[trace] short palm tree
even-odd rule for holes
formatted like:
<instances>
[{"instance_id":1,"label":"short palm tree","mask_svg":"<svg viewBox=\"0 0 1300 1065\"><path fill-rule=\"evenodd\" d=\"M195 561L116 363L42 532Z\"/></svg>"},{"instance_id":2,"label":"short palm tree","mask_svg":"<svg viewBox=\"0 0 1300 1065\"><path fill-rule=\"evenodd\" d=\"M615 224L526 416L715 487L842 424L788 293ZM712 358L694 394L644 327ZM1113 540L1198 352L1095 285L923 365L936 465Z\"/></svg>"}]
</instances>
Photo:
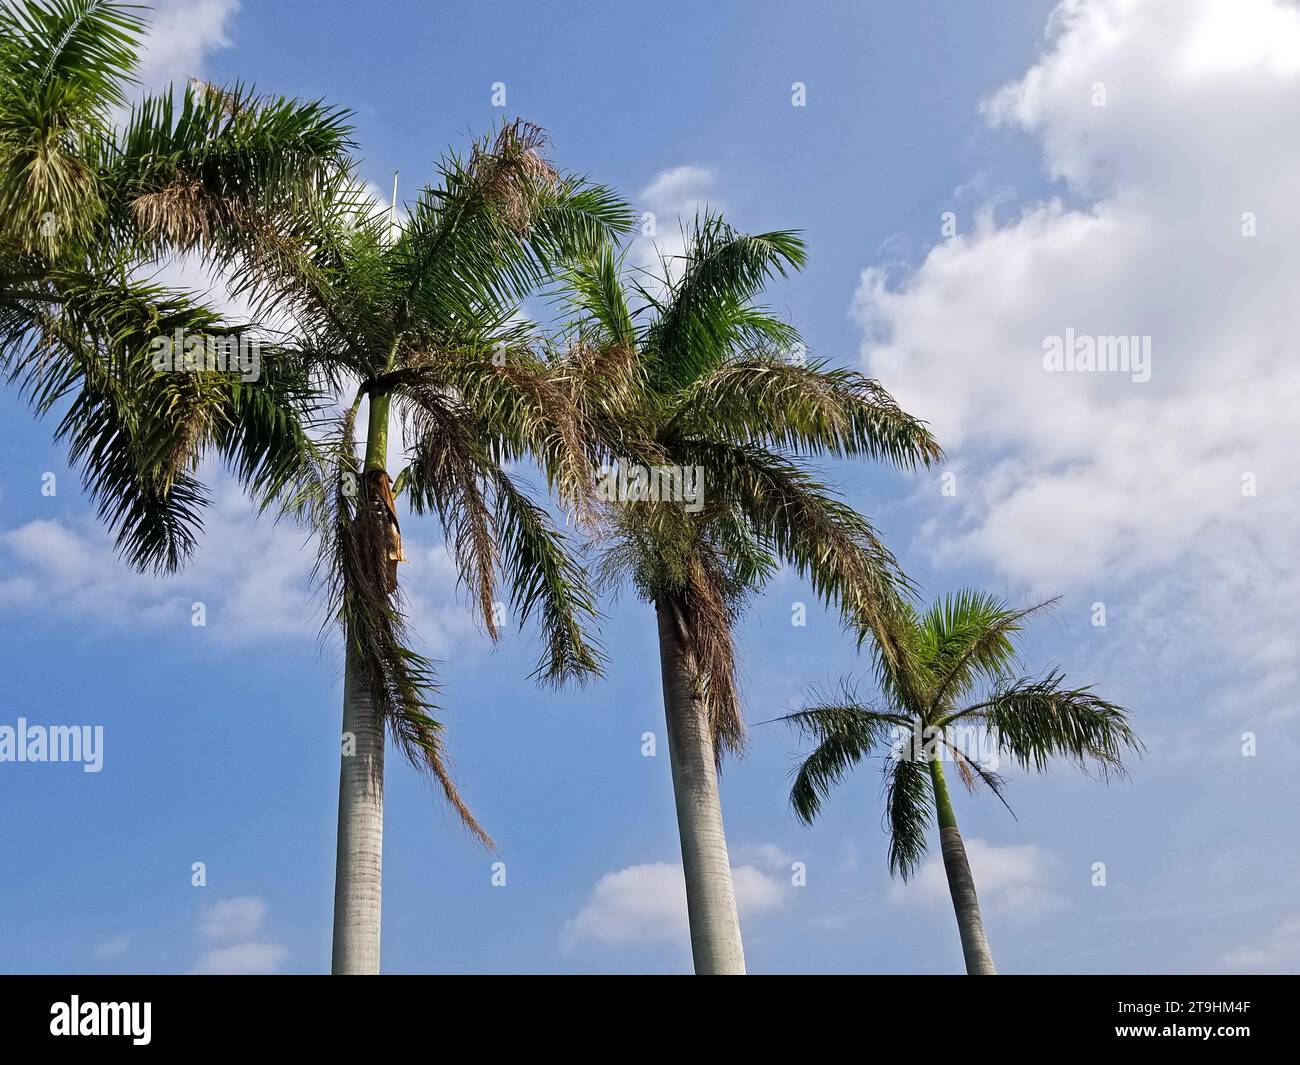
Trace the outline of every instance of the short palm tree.
<instances>
[{"instance_id":1,"label":"short palm tree","mask_svg":"<svg viewBox=\"0 0 1300 1065\"><path fill-rule=\"evenodd\" d=\"M995 596L968 589L935 602L923 615L905 605L906 624L899 632L908 652L890 659L877 653L874 662L880 702L863 703L848 680L833 697L819 695L813 705L783 718L817 745L796 770L790 803L801 821L812 824L833 787L859 762L879 751L889 751L884 769L890 870L907 880L927 852L927 824L936 821L968 975L992 975L996 972L982 923L972 874L951 802L942 762L951 759L966 786L973 791L981 781L1002 799L1003 778L967 755L958 741L961 729L986 730L997 751L1026 769L1045 770L1052 758L1061 758L1084 769L1095 767L1103 777L1124 772L1123 753L1142 750L1124 709L1093 694L1091 688L1067 688L1061 671L1053 669L1037 679L1015 673L1015 639L1024 618L1050 604L1015 610Z\"/></svg>"},{"instance_id":2,"label":"short palm tree","mask_svg":"<svg viewBox=\"0 0 1300 1065\"><path fill-rule=\"evenodd\" d=\"M724 831L717 776L722 753L742 749L744 733L732 630L744 606L781 562L790 564L827 601L839 604L851 625L888 637L895 598L906 582L870 524L820 483L803 461L808 455L865 456L908 469L937 459L940 451L924 425L903 412L880 386L855 372L788 357L801 348L797 331L753 302L766 282L804 264L804 247L794 232L741 235L715 215L697 217L682 262L665 262L662 291L638 287L642 306L633 313L621 279L621 263L610 248L571 272L569 288L579 313L568 367L608 485L617 477L699 470L703 495L690 505L682 498L611 498L603 505L600 573L609 585L628 582L657 615L668 741L685 876L693 955L696 973L744 973L744 957Z\"/></svg>"},{"instance_id":3,"label":"short palm tree","mask_svg":"<svg viewBox=\"0 0 1300 1065\"><path fill-rule=\"evenodd\" d=\"M332 615L343 624L346 651L332 970L336 973L375 973L379 968L385 731L412 763L431 774L470 831L491 842L460 797L447 768L435 707L435 667L410 645L396 574L403 557L398 506L436 516L481 622L495 639L498 633L500 583L514 621L538 620L544 647L536 675L556 683L597 673L602 658L583 627L594 618L594 599L561 531L524 486L517 464L535 462L561 497L580 509L589 493L584 430L572 407L566 382L550 365L532 327L518 317L518 304L569 259L591 254L630 225L630 210L607 189L559 172L543 157L544 133L517 121L476 142L467 156L448 155L401 222L370 197L349 167L338 170L319 199L301 210L287 236L249 231L242 242L223 244L214 258L236 287L278 323L277 349L328 394L345 396L343 415L302 450L295 485L266 493L321 533L318 573L329 589ZM397 477L390 477L390 429L396 419L407 447ZM363 400L367 401L364 429L357 428Z\"/></svg>"},{"instance_id":4,"label":"short palm tree","mask_svg":"<svg viewBox=\"0 0 1300 1065\"><path fill-rule=\"evenodd\" d=\"M29 0L0 7L0 372L18 384L38 414L60 414L55 436L64 441L127 560L140 567L174 571L194 549L208 495L195 474L202 456L214 452L245 485L282 482L293 472L301 447L300 414L311 398L294 366L267 355L259 381L241 383L236 372L159 373L152 367L151 342L180 330L191 335L225 335L241 329L191 297L138 278L162 255L205 251L232 233L251 227L273 233L292 207L313 199L318 181L341 160L349 135L343 114L320 105L192 85L178 97L171 92L143 98L116 129L113 110L124 107L145 26L137 6L103 0Z\"/></svg>"}]
</instances>

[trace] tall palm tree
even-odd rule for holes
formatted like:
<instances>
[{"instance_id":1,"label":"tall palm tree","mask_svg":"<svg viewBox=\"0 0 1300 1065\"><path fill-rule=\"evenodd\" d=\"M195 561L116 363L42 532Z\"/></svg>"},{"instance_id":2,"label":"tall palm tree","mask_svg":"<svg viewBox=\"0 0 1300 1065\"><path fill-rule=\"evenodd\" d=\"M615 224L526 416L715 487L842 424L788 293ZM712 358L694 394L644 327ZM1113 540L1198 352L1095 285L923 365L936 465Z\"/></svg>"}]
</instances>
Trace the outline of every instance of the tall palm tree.
<instances>
[{"instance_id":1,"label":"tall palm tree","mask_svg":"<svg viewBox=\"0 0 1300 1065\"><path fill-rule=\"evenodd\" d=\"M969 791L983 781L1005 804L1003 778L961 749L959 729L985 730L998 751L1026 769L1045 770L1052 758L1062 758L1084 770L1093 765L1103 778L1124 773L1123 753L1142 750L1124 709L1093 694L1091 688L1070 688L1057 668L1035 678L1017 675L1015 641L1023 619L1051 603L1016 610L993 595L967 589L936 602L922 615L906 604L900 637L910 653L892 657L874 655L879 702L863 703L849 680L835 696L818 695L814 704L784 718L817 745L797 769L790 800L798 819L811 825L832 789L860 760L886 750L885 787L890 872L908 879L927 852L927 823L935 820L968 975L992 975L996 972L982 923L974 882L947 786L943 762L950 758Z\"/></svg>"},{"instance_id":2,"label":"tall palm tree","mask_svg":"<svg viewBox=\"0 0 1300 1065\"><path fill-rule=\"evenodd\" d=\"M463 802L447 768L435 704L434 665L410 646L397 574L403 555L398 506L404 496L414 514L435 514L481 621L493 639L498 635L497 595L502 581L515 621L539 621L543 650L535 675L555 683L596 674L602 658L583 628L595 616L594 598L547 511L529 495L513 466L535 461L560 497L580 510L589 491L584 433L564 380L549 363L532 327L518 317L518 304L568 259L590 254L630 225L631 213L608 189L559 172L543 157L543 131L517 121L476 142L467 156L448 155L400 223L371 198L350 167L338 169L317 201L304 207L285 235L249 231L242 242L223 243L211 257L255 307L278 320L278 347L328 394L352 397L327 433L304 448L295 485L269 494L321 533L318 575L329 589L331 613L342 622L346 649L332 971L373 974L379 969L385 731L411 762L431 774L466 826L485 843L491 841ZM406 447L397 478L390 477L390 426L397 419ZM357 424L367 401L359 454Z\"/></svg>"},{"instance_id":3,"label":"tall palm tree","mask_svg":"<svg viewBox=\"0 0 1300 1065\"><path fill-rule=\"evenodd\" d=\"M631 312L619 260L609 248L572 271L568 288L578 311L568 369L603 470L604 484L670 470L702 473L702 497L689 503L681 497L608 498L602 510L600 575L612 586L625 581L656 611L667 731L695 968L701 974L744 973L744 957L719 798L718 769L724 752L739 752L745 743L732 630L745 604L782 562L791 565L857 629L878 634L890 648L894 600L906 582L870 524L820 483L803 461L808 455L865 456L908 469L937 459L940 451L924 425L900 410L882 387L855 372L788 358L801 344L796 330L753 302L768 280L804 265L804 246L792 231L745 236L712 214L697 217L682 262L666 262L659 292L638 285L641 307Z\"/></svg>"},{"instance_id":4,"label":"tall palm tree","mask_svg":"<svg viewBox=\"0 0 1300 1065\"><path fill-rule=\"evenodd\" d=\"M260 504L288 507L322 530L321 569L346 630L345 743L341 772L334 970L378 971L384 728L412 760L434 774L468 825L486 840L447 774L433 708L433 667L408 647L394 573L401 550L394 496L407 493L412 509L436 511L490 633L497 635L497 570L502 572L517 619L538 615L546 647L538 674L554 682L595 672L600 654L580 628L594 604L559 532L509 470L518 459L539 459L551 484L578 506L587 487L579 426L514 306L565 257L587 253L630 224L630 212L605 189L559 175L544 159L542 131L516 123L442 164L439 182L424 190L397 238L354 174L346 115L323 107L202 85L144 99L117 131L110 114L123 106L144 25L134 6L103 0L32 0L0 10L0 370L19 383L38 413L63 411L58 430L128 560L141 567L174 570L195 547L207 493L195 474L202 455L216 451ZM204 334L250 333L261 345L263 377L251 385L226 372L160 373L152 367L150 341L179 329ZM166 253L191 253L255 304L257 322L231 324L188 296L137 278L138 268ZM409 464L394 486L387 473L390 412L401 414L413 438ZM356 398L325 440L321 409L342 388L356 388ZM354 424L365 397L369 398L363 457L354 454Z\"/></svg>"},{"instance_id":5,"label":"tall palm tree","mask_svg":"<svg viewBox=\"0 0 1300 1065\"><path fill-rule=\"evenodd\" d=\"M337 166L350 139L345 114L314 103L256 97L251 91L192 85L183 92L146 96L116 127L114 114L125 106L146 25L135 5L96 0L29 0L0 7L0 373L17 383L38 415L60 414L56 431L128 561L141 568L174 571L194 549L208 495L195 473L204 454L216 453L243 483L263 488L287 481L302 448L301 411L313 401L297 368L268 349L259 381L242 383L237 372L160 373L153 368L150 343L179 329L193 335L229 334L243 329L185 294L140 278L160 256L204 251L236 230L252 227L273 233L289 209L314 198L321 175Z\"/></svg>"}]
</instances>

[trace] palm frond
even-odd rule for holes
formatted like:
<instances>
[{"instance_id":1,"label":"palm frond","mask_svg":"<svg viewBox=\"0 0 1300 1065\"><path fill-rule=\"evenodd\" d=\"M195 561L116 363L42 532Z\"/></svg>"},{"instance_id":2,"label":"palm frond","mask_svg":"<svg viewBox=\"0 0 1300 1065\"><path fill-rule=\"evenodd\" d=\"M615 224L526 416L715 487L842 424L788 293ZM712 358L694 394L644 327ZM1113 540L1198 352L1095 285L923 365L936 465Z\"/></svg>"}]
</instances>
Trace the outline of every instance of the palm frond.
<instances>
[{"instance_id":1,"label":"palm frond","mask_svg":"<svg viewBox=\"0 0 1300 1065\"><path fill-rule=\"evenodd\" d=\"M995 680L1002 676L1015 657L1014 635L1020 630L1023 619L1052 606L1055 599L1017 610L1011 608L997 596L974 589L965 589L935 602L919 620L917 634L922 660L933 676L932 711L939 712L970 691L981 678Z\"/></svg>"},{"instance_id":2,"label":"palm frond","mask_svg":"<svg viewBox=\"0 0 1300 1065\"><path fill-rule=\"evenodd\" d=\"M861 705L853 688L845 681L837 698L831 701L823 697L817 704L778 718L796 728L803 737L816 743L816 747L800 764L795 774L790 799L795 815L806 824L811 824L820 812L823 802L853 767L885 743L891 730L908 724L905 718L873 710Z\"/></svg>"},{"instance_id":3,"label":"palm frond","mask_svg":"<svg viewBox=\"0 0 1300 1065\"><path fill-rule=\"evenodd\" d=\"M1062 758L1084 770L1094 765L1103 778L1126 773L1122 759L1126 750L1141 754L1143 745L1128 722L1128 710L1094 695L1090 687L1073 689L1065 687L1063 673L1053 670L1040 679L1024 678L1001 682L993 694L984 702L948 717L948 722L971 717L987 726L1001 749L1025 768L1043 772L1053 757Z\"/></svg>"},{"instance_id":4,"label":"palm frond","mask_svg":"<svg viewBox=\"0 0 1300 1065\"><path fill-rule=\"evenodd\" d=\"M647 331L646 348L652 359L651 374L658 390L666 392L686 387L721 364L725 358L750 341L773 340L771 318L754 314L750 300L773 278L802 267L807 257L802 240L794 231L777 231L754 235L740 234L716 215L706 213L696 217L680 278L666 278L670 292L657 303L661 311ZM778 342L791 340L789 333L777 336Z\"/></svg>"},{"instance_id":5,"label":"palm frond","mask_svg":"<svg viewBox=\"0 0 1300 1065\"><path fill-rule=\"evenodd\" d=\"M355 409L342 419L332 453L333 463L318 469L318 481L332 481L333 488L314 515L319 522L320 550L315 574L324 581L332 616L341 623L350 654L363 675L377 710L390 736L406 758L438 782L447 801L467 828L485 844L492 847L492 840L467 807L453 779L442 737L443 727L437 719L437 676L432 662L412 649L399 593L390 586L387 558L388 532L385 503L374 494L374 479L362 476L353 441Z\"/></svg>"},{"instance_id":6,"label":"palm frond","mask_svg":"<svg viewBox=\"0 0 1300 1065\"><path fill-rule=\"evenodd\" d=\"M746 357L730 361L691 385L677 401L667 432L689 436L717 437L808 454L825 454L843 457L859 456L888 462L906 470L937 462L942 452L923 423L902 411L882 386L854 371L828 368L822 361L796 366L779 357Z\"/></svg>"},{"instance_id":7,"label":"palm frond","mask_svg":"<svg viewBox=\"0 0 1300 1065\"><path fill-rule=\"evenodd\" d=\"M412 320L428 328L451 330L457 321L509 310L566 262L578 256L595 254L601 244L629 228L632 212L611 191L578 178L564 177L542 156L547 137L540 128L516 120L475 144L467 159L449 154L439 166L440 184L425 188L411 209L411 215L389 257L393 281L402 293L397 315L399 333Z\"/></svg>"},{"instance_id":8,"label":"palm frond","mask_svg":"<svg viewBox=\"0 0 1300 1065\"><path fill-rule=\"evenodd\" d=\"M934 796L929 766L916 750L905 749L887 763L885 770L885 786L886 806L884 822L889 837L888 860L891 872L906 881L912 876L925 856L927 848L927 832L934 818Z\"/></svg>"}]
</instances>

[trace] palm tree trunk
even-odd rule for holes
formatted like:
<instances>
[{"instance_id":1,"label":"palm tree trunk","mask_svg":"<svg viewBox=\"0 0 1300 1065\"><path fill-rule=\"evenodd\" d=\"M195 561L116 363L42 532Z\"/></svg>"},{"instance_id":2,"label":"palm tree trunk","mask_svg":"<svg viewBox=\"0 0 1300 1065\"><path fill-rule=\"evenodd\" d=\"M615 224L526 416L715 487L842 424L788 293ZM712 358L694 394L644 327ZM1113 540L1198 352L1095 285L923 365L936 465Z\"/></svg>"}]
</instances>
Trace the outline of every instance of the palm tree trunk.
<instances>
[{"instance_id":1,"label":"palm tree trunk","mask_svg":"<svg viewBox=\"0 0 1300 1065\"><path fill-rule=\"evenodd\" d=\"M380 968L382 881L384 726L375 708L370 682L347 632L346 637L343 720L343 750L341 758L332 957L331 973L338 975L378 975ZM388 397L370 397L365 468L384 470L387 464ZM363 495L363 505L369 505L368 495Z\"/></svg>"},{"instance_id":2,"label":"palm tree trunk","mask_svg":"<svg viewBox=\"0 0 1300 1065\"><path fill-rule=\"evenodd\" d=\"M713 741L703 705L698 697L694 663L680 639L674 612L665 604L656 604L668 743L685 878L694 967L697 975L732 975L745 973L745 962L721 810Z\"/></svg>"},{"instance_id":3,"label":"palm tree trunk","mask_svg":"<svg viewBox=\"0 0 1300 1065\"><path fill-rule=\"evenodd\" d=\"M962 837L958 828L947 789L939 755L937 751L929 762L934 792L944 865L955 912L968 975L997 975L984 930L974 883Z\"/></svg>"},{"instance_id":4,"label":"palm tree trunk","mask_svg":"<svg viewBox=\"0 0 1300 1065\"><path fill-rule=\"evenodd\" d=\"M339 975L374 975L379 973L382 884L384 734L382 723L375 712L368 681L359 665L349 639L345 665L343 727L345 746L341 760L332 959L332 973ZM349 739L355 748L350 754Z\"/></svg>"}]
</instances>

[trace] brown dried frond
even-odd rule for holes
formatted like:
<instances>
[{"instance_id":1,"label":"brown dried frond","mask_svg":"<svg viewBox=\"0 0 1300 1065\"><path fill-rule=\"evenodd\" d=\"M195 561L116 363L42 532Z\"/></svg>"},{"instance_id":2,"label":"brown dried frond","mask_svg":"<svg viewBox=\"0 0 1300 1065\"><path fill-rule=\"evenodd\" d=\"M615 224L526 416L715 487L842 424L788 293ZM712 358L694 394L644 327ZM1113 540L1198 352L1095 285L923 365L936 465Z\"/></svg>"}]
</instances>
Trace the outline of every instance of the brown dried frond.
<instances>
[{"instance_id":1,"label":"brown dried frond","mask_svg":"<svg viewBox=\"0 0 1300 1065\"><path fill-rule=\"evenodd\" d=\"M344 434L330 523L322 539L321 568L327 569L332 595L357 665L393 741L412 764L429 772L437 780L447 800L468 829L488 847L494 844L458 793L441 740L441 726L431 715L430 696L438 690L431 663L408 648L406 624L398 590L389 578L393 528L381 478L370 475L360 477L360 493L347 486L357 485L355 448L352 444L355 410L340 423Z\"/></svg>"},{"instance_id":2,"label":"brown dried frond","mask_svg":"<svg viewBox=\"0 0 1300 1065\"><path fill-rule=\"evenodd\" d=\"M531 228L541 197L559 182L559 172L541 153L547 142L545 131L536 125L517 119L500 129L490 149L484 152L477 144L471 153L470 168L477 175L479 187L484 196L499 207L507 225L516 233L523 234Z\"/></svg>"},{"instance_id":3,"label":"brown dried frond","mask_svg":"<svg viewBox=\"0 0 1300 1065\"><path fill-rule=\"evenodd\" d=\"M434 509L440 521L462 578L474 593L481 616L492 640L500 638L494 610L498 558L495 520L482 484L481 461L477 442L467 434L462 417L447 406L447 399L429 388L410 390L417 400L414 410L404 417L416 442L411 466L417 507Z\"/></svg>"},{"instance_id":4,"label":"brown dried frond","mask_svg":"<svg viewBox=\"0 0 1300 1065\"><path fill-rule=\"evenodd\" d=\"M732 627L735 615L725 596L725 576L710 558L696 554L688 563L685 586L676 598L675 609L680 635L696 670L700 693L705 703L715 748L715 755L720 763L724 750L739 754L745 747L746 739L736 673L737 667Z\"/></svg>"}]
</instances>

